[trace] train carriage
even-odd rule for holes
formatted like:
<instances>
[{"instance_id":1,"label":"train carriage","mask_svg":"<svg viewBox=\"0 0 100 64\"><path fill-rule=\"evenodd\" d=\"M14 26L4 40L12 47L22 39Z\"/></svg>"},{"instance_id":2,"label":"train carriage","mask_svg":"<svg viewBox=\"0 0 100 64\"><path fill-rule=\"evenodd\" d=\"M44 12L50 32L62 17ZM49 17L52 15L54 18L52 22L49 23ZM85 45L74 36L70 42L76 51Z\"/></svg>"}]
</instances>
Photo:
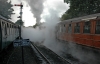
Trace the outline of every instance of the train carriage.
<instances>
[{"instance_id":1,"label":"train carriage","mask_svg":"<svg viewBox=\"0 0 100 64\"><path fill-rule=\"evenodd\" d=\"M15 38L18 37L19 33L19 26L17 25L5 18L0 15L0 51L1 51L9 45L10 45Z\"/></svg>"},{"instance_id":2,"label":"train carriage","mask_svg":"<svg viewBox=\"0 0 100 64\"><path fill-rule=\"evenodd\" d=\"M88 46L98 48L100 49L100 13L96 14L94 14L82 17L72 19L66 20L62 22L58 23L59 28L57 33L60 33L56 35L58 36L57 39L66 41L73 42L79 44Z\"/></svg>"}]
</instances>

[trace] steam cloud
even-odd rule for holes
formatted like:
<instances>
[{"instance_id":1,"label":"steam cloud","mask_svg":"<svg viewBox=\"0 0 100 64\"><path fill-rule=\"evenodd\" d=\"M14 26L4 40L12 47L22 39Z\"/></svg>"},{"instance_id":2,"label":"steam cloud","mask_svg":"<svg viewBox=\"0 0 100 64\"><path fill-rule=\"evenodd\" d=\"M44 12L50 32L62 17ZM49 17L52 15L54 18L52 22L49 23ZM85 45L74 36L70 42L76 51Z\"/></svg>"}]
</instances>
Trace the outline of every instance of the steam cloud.
<instances>
[{"instance_id":1,"label":"steam cloud","mask_svg":"<svg viewBox=\"0 0 100 64\"><path fill-rule=\"evenodd\" d=\"M43 6L44 0L26 0L26 3L27 1L29 5L30 5L32 13L33 13L35 18L36 18L36 22L39 23L41 18L41 15L43 11Z\"/></svg>"},{"instance_id":2,"label":"steam cloud","mask_svg":"<svg viewBox=\"0 0 100 64\"><path fill-rule=\"evenodd\" d=\"M32 13L33 13L35 18L36 18L37 23L39 23L42 17L43 19L44 17L45 22L46 21L42 26L45 26L46 28L40 30L38 27L35 29L31 28L33 27L22 28L22 37L26 39L28 38L32 41L46 46L47 47L51 49L60 55L63 54L61 55L67 54L67 53L72 55L74 57L80 60L78 61L81 62L85 62L84 64L100 64L100 56L99 56L95 54L91 51L83 51L83 49L78 47L77 45L70 43L68 44L67 42L63 43L65 42L60 42L56 41L55 36L55 28L56 24L60 21L59 15L60 15L67 10L64 9L66 8L68 9L68 7L66 7L67 6L63 4L65 3L61 4L62 1L60 0L59 1L53 0L52 1L56 1L56 4L53 4L53 2L49 4L50 3L44 3L49 5L44 7L48 8L48 10L49 14L46 13L46 15L44 15L41 17L42 12L44 11L44 8L43 3L46 1L50 1L52 0L23 0L19 1L21 0L16 1L12 0L12 1L16 2L20 3L18 2L24 1L28 2L28 4L31 8ZM77 64L81 64L83 63L75 63Z\"/></svg>"},{"instance_id":3,"label":"steam cloud","mask_svg":"<svg viewBox=\"0 0 100 64\"><path fill-rule=\"evenodd\" d=\"M51 49L57 53L61 55L61 54L64 55L64 54L66 55L67 53L72 55L74 57L80 60L78 61L80 62L85 62L84 64L100 64L100 55L97 55L92 52L94 51L83 51L83 49L78 47L76 44L69 43L69 45L67 42L63 43L65 42L60 42L56 41L55 36L55 28L56 24L60 21L59 19L59 15L60 15L67 10L64 9L67 8L67 9L69 8L65 6L67 5L63 5L65 4L60 2L63 2L60 0L56 0L58 1L54 0L17 0L19 1L15 0L11 0L16 3L16 2L18 3L22 1L24 1L28 2L28 4L31 8L32 13L33 13L35 18L36 18L37 23L39 23L42 17L43 19L44 17L45 22L46 21L42 26L45 26L46 28L40 30L38 27L35 29L31 28L33 27L22 28L22 37L26 39L28 38L32 41L46 46L47 47ZM49 8L48 9L49 14L46 13L46 15L43 15L41 18L41 15L44 10L44 8L43 4L45 1L56 1L55 3L57 4L53 4L53 2L51 3L44 3L49 5L44 7ZM83 63L75 63L77 64L81 64ZM73 64L75 64L74 62Z\"/></svg>"}]
</instances>

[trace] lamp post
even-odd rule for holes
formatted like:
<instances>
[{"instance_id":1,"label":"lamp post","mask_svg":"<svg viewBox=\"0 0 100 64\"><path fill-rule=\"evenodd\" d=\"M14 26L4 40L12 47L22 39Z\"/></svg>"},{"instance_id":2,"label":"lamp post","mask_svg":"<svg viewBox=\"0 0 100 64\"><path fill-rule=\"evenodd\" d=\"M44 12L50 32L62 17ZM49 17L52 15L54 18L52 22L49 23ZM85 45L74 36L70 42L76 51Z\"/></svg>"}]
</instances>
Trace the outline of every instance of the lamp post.
<instances>
[{"instance_id":1,"label":"lamp post","mask_svg":"<svg viewBox=\"0 0 100 64\"><path fill-rule=\"evenodd\" d=\"M16 6L20 7L20 16L17 18L20 18L20 25L19 34L19 38L22 39L21 36L21 28L22 16L22 11L23 7L22 3L21 4L17 4L13 5ZM22 50L22 64L24 64L24 57L23 50L23 46L21 46Z\"/></svg>"},{"instance_id":2,"label":"lamp post","mask_svg":"<svg viewBox=\"0 0 100 64\"><path fill-rule=\"evenodd\" d=\"M20 8L20 16L17 18L20 18L20 27L19 34L20 40L21 38L21 27L22 15L22 10L23 6L22 3L20 4L16 4L13 6L19 6Z\"/></svg>"}]
</instances>

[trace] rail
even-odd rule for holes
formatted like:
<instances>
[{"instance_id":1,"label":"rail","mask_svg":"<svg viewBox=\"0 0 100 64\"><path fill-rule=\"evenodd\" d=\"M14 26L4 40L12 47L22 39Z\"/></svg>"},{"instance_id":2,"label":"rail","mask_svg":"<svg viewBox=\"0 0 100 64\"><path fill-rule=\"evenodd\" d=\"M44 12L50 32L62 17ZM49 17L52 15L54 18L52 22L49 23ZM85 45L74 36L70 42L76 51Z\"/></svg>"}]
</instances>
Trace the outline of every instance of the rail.
<instances>
[{"instance_id":1,"label":"rail","mask_svg":"<svg viewBox=\"0 0 100 64\"><path fill-rule=\"evenodd\" d=\"M42 53L40 49L37 47L39 46L37 46L33 43L31 41L31 46L34 47L43 58L43 60L44 58L47 63L48 64L52 64L52 62L50 60L50 58L49 60L47 56L46 58L46 55ZM60 58L62 60L60 61L65 61L66 63L64 64L73 64L71 62L65 59L57 54L51 50L49 49L47 49L51 51L50 52L56 55L56 57ZM47 53L47 55L48 55L48 54ZM55 63L53 63L53 64L54 64Z\"/></svg>"},{"instance_id":2,"label":"rail","mask_svg":"<svg viewBox=\"0 0 100 64\"><path fill-rule=\"evenodd\" d=\"M42 57L47 63L47 64L51 64L49 60L43 55L35 45L31 42L31 46L35 48Z\"/></svg>"}]
</instances>

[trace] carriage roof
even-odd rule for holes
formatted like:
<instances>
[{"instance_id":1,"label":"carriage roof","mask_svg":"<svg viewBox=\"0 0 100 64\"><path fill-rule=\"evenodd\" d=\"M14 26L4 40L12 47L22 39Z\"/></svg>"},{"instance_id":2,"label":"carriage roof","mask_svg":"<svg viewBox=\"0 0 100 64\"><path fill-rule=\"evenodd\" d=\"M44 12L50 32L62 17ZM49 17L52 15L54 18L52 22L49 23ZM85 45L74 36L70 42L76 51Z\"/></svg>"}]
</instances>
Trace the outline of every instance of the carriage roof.
<instances>
[{"instance_id":1,"label":"carriage roof","mask_svg":"<svg viewBox=\"0 0 100 64\"><path fill-rule=\"evenodd\" d=\"M10 23L14 24L16 24L6 18L0 15L0 19L2 19Z\"/></svg>"},{"instance_id":2,"label":"carriage roof","mask_svg":"<svg viewBox=\"0 0 100 64\"><path fill-rule=\"evenodd\" d=\"M96 13L98 14L93 14L81 17L71 19L65 20L59 23L60 24L64 24L70 22L68 23L73 22L77 22L85 20L96 19L99 17L100 17L100 13Z\"/></svg>"}]
</instances>

